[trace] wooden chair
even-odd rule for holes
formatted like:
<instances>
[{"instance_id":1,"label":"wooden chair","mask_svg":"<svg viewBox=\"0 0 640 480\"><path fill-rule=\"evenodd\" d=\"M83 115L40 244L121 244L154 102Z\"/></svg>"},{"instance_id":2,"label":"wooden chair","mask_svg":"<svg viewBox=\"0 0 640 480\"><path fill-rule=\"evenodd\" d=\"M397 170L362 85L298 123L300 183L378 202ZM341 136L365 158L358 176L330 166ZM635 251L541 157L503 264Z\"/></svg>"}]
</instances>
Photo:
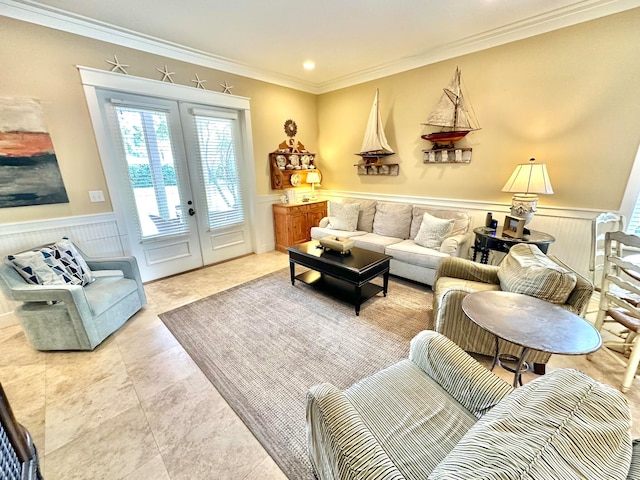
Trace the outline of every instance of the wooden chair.
<instances>
[{"instance_id":1,"label":"wooden chair","mask_svg":"<svg viewBox=\"0 0 640 480\"><path fill-rule=\"evenodd\" d=\"M598 290L602 280L602 272L604 261L604 252L605 236L606 232L620 231L624 231L625 220L624 216L611 212L605 212L598 215L592 222L591 250L590 254L589 269L592 275L592 282L596 287L596 291Z\"/></svg>"},{"instance_id":2,"label":"wooden chair","mask_svg":"<svg viewBox=\"0 0 640 480\"><path fill-rule=\"evenodd\" d=\"M11 480L42 480L36 449L27 430L18 423L15 418L1 384L0 385L0 465L2 469L0 472L0 478Z\"/></svg>"},{"instance_id":3,"label":"wooden chair","mask_svg":"<svg viewBox=\"0 0 640 480\"><path fill-rule=\"evenodd\" d=\"M637 368L640 361L640 348L638 344L638 332L640 328L640 281L636 280L633 275L640 276L640 265L632 263L624 259L624 248L629 247L640 249L640 237L619 232L607 232L605 236L603 274L600 296L600 301L595 326L600 332L606 320L614 321L628 330L626 337L603 342L603 350L625 368L621 391L628 391L636 374ZM621 348L630 355L626 360L624 353L618 353Z\"/></svg>"}]
</instances>

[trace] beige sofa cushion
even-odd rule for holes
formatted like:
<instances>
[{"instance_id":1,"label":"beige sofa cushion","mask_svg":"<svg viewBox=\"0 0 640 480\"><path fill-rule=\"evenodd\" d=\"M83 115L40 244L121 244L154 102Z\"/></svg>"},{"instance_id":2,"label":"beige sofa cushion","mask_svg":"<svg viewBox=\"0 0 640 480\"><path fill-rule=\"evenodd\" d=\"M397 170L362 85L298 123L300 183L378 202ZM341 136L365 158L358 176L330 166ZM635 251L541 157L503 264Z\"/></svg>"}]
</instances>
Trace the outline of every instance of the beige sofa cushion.
<instances>
[{"instance_id":1,"label":"beige sofa cushion","mask_svg":"<svg viewBox=\"0 0 640 480\"><path fill-rule=\"evenodd\" d=\"M410 234L409 238L414 239L416 236L419 230L423 220L424 213L428 213L435 217L443 219L454 219L453 227L450 235L453 236L463 234L469 230L470 218L468 214L460 211L439 209L431 207L427 207L422 205L414 205L412 209L412 218Z\"/></svg>"},{"instance_id":2,"label":"beige sofa cushion","mask_svg":"<svg viewBox=\"0 0 640 480\"><path fill-rule=\"evenodd\" d=\"M373 230L373 224L376 211L376 206L377 202L375 200L357 199L344 199L345 203L359 203L359 210L357 230L371 233Z\"/></svg>"},{"instance_id":3,"label":"beige sofa cushion","mask_svg":"<svg viewBox=\"0 0 640 480\"><path fill-rule=\"evenodd\" d=\"M453 227L454 221L453 219L441 219L433 216L426 212L423 215L423 220L420 228L414 240L416 244L428 248L439 249L443 241L450 236Z\"/></svg>"},{"instance_id":4,"label":"beige sofa cushion","mask_svg":"<svg viewBox=\"0 0 640 480\"><path fill-rule=\"evenodd\" d=\"M330 201L329 204L329 223L328 227L335 230L355 231L357 226L359 210L359 203L342 203Z\"/></svg>"},{"instance_id":5,"label":"beige sofa cushion","mask_svg":"<svg viewBox=\"0 0 640 480\"><path fill-rule=\"evenodd\" d=\"M558 369L517 389L505 398L473 425L461 440L429 476L429 480L446 479L472 479L495 480L507 478L530 479L598 479L625 480L630 469L632 450L630 413L624 396L616 390L572 369Z\"/></svg>"},{"instance_id":6,"label":"beige sofa cushion","mask_svg":"<svg viewBox=\"0 0 640 480\"><path fill-rule=\"evenodd\" d=\"M376 206L376 212L373 224L373 233L380 235L405 239L409 238L412 219L412 206L407 204L396 203L378 202Z\"/></svg>"},{"instance_id":7,"label":"beige sofa cushion","mask_svg":"<svg viewBox=\"0 0 640 480\"><path fill-rule=\"evenodd\" d=\"M502 290L515 293L519 293L539 298L546 301L557 304L564 304L577 283L576 273L562 267L550 259L536 246L532 244L519 244L512 247L499 266L498 276Z\"/></svg>"}]
</instances>

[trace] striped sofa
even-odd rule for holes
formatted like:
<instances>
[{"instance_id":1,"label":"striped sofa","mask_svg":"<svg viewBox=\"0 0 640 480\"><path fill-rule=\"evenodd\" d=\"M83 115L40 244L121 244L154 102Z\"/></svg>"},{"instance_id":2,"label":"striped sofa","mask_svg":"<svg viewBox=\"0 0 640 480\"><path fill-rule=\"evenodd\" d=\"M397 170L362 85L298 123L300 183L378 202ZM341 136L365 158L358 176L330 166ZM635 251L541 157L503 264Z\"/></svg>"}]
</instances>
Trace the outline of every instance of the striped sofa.
<instances>
[{"instance_id":1,"label":"striped sofa","mask_svg":"<svg viewBox=\"0 0 640 480\"><path fill-rule=\"evenodd\" d=\"M539 378L516 390L487 370L447 338L433 331L423 331L412 340L409 357L341 391L328 383L310 388L307 400L307 429L310 460L319 480L484 479L640 479L640 445L630 439L631 420L628 406L621 393L572 369L560 369Z\"/></svg>"},{"instance_id":2,"label":"striped sofa","mask_svg":"<svg viewBox=\"0 0 640 480\"><path fill-rule=\"evenodd\" d=\"M433 289L433 329L452 340L465 351L490 356L494 356L495 344L494 336L471 321L462 310L461 302L468 294L479 291L501 290L501 281L499 277L500 267L478 263L464 259L451 257L442 260L436 273ZM560 306L578 315L584 315L593 292L593 286L588 280L573 272L575 276L575 285L564 302ZM539 364L547 364L551 354L531 349L527 357L528 362ZM520 355L521 347L500 339L500 354ZM571 270L558 260L552 257L547 257L565 269ZM511 251L503 261L503 263L508 260Z\"/></svg>"}]
</instances>

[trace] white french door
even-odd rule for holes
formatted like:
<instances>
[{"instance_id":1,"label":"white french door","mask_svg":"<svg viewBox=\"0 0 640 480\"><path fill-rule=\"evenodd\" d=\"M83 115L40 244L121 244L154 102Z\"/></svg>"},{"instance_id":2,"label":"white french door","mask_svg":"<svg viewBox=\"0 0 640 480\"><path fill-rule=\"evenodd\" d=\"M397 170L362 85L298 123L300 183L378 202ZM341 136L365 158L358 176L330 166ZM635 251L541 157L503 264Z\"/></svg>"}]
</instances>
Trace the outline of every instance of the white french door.
<instances>
[{"instance_id":1,"label":"white french door","mask_svg":"<svg viewBox=\"0 0 640 480\"><path fill-rule=\"evenodd\" d=\"M95 96L100 112L102 132L98 132L100 125L94 124L100 148L110 193L117 215L125 225L130 253L137 257L144 281L178 273L252 252L251 234L247 217L247 186L243 180L242 154L245 147L241 135L238 112L234 110L97 88Z\"/></svg>"}]
</instances>

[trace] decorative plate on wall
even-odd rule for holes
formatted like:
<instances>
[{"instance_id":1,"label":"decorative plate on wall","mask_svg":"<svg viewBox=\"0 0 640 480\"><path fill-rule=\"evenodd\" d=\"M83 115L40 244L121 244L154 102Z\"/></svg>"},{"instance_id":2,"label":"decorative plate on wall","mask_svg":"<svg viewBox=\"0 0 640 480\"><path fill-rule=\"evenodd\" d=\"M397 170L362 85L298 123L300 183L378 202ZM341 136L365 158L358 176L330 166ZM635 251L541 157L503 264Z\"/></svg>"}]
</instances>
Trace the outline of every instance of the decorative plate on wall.
<instances>
[{"instance_id":1,"label":"decorative plate on wall","mask_svg":"<svg viewBox=\"0 0 640 480\"><path fill-rule=\"evenodd\" d=\"M301 183L301 181L302 179L300 174L296 173L297 174L292 174L290 178L290 183L295 187L299 186Z\"/></svg>"}]
</instances>

